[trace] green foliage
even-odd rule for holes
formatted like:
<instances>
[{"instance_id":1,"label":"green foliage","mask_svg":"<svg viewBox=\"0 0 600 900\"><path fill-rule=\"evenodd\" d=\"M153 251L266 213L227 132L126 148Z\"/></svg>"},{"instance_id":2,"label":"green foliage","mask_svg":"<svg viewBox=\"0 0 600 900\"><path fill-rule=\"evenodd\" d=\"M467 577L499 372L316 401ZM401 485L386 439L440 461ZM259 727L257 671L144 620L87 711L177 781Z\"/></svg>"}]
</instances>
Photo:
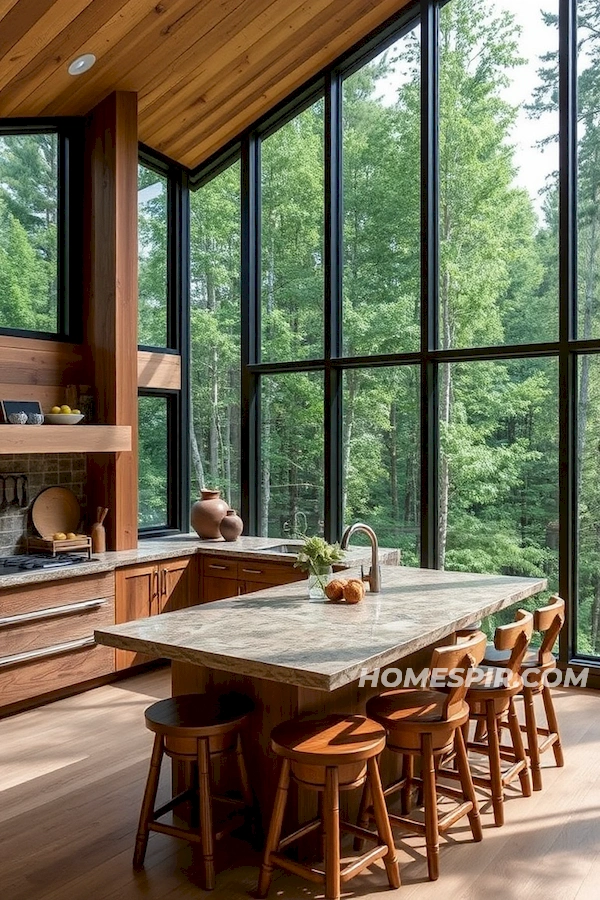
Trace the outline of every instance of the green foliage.
<instances>
[{"instance_id":1,"label":"green foliage","mask_svg":"<svg viewBox=\"0 0 600 900\"><path fill-rule=\"evenodd\" d=\"M328 543L321 537L316 535L309 537L304 535L304 542L299 550L297 554L297 559L294 566L306 571L318 573L322 570L332 566L334 564L343 561L345 554L341 549L339 543L332 544Z\"/></svg>"}]
</instances>

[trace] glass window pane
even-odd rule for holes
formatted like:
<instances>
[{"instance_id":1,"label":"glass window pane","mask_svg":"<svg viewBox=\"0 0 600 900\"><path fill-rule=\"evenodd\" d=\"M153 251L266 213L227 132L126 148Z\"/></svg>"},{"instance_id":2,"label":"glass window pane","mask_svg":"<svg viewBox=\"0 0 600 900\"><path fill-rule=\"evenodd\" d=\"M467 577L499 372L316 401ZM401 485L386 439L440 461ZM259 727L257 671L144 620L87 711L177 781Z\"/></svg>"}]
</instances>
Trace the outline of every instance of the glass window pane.
<instances>
[{"instance_id":1,"label":"glass window pane","mask_svg":"<svg viewBox=\"0 0 600 900\"><path fill-rule=\"evenodd\" d=\"M401 549L403 564L419 566L420 435L419 368L411 366L391 369L351 370L344 373L343 390L343 459L344 465L343 520L346 525L356 521L363 521L375 528L380 545Z\"/></svg>"},{"instance_id":2,"label":"glass window pane","mask_svg":"<svg viewBox=\"0 0 600 900\"><path fill-rule=\"evenodd\" d=\"M442 348L500 345L556 340L558 336L558 110L556 106L558 33L556 18L559 0L548 0L542 13L538 5L515 0L452 0L441 9L440 48L440 344Z\"/></svg>"},{"instance_id":3,"label":"glass window pane","mask_svg":"<svg viewBox=\"0 0 600 900\"><path fill-rule=\"evenodd\" d=\"M579 390L578 403L578 435L577 458L579 462L578 481L578 534L577 569L578 575L576 652L583 655L600 656L600 419L600 358L586 355L579 358L578 377Z\"/></svg>"},{"instance_id":4,"label":"glass window pane","mask_svg":"<svg viewBox=\"0 0 600 900\"><path fill-rule=\"evenodd\" d=\"M168 483L168 398L157 396L139 396L139 528L169 525Z\"/></svg>"},{"instance_id":5,"label":"glass window pane","mask_svg":"<svg viewBox=\"0 0 600 900\"><path fill-rule=\"evenodd\" d=\"M164 347L168 346L167 314L168 298L167 289L167 234L168 230L167 207L167 179L148 168L138 165L138 265L139 323L138 343L143 346Z\"/></svg>"},{"instance_id":6,"label":"glass window pane","mask_svg":"<svg viewBox=\"0 0 600 900\"><path fill-rule=\"evenodd\" d=\"M558 571L558 368L556 359L523 359L506 361L456 363L442 366L440 373L440 496L439 525L441 566L449 570L482 572L548 578L551 591L557 589ZM514 616L514 609L507 611L509 620ZM537 598L538 605L546 598Z\"/></svg>"},{"instance_id":7,"label":"glass window pane","mask_svg":"<svg viewBox=\"0 0 600 900\"><path fill-rule=\"evenodd\" d=\"M600 300L598 273L600 265L600 121L598 95L598 66L600 58L600 9L596 0L579 0L577 5L578 17L578 112L577 116L578 142L578 309L577 336L581 339L600 338L599 298Z\"/></svg>"},{"instance_id":8,"label":"glass window pane","mask_svg":"<svg viewBox=\"0 0 600 900\"><path fill-rule=\"evenodd\" d=\"M56 134L0 135L0 327L56 333L58 328L58 138Z\"/></svg>"},{"instance_id":9,"label":"glass window pane","mask_svg":"<svg viewBox=\"0 0 600 900\"><path fill-rule=\"evenodd\" d=\"M318 101L261 143L261 274L262 360L267 361L281 361L323 357L324 306L323 242L324 226L324 130L323 101Z\"/></svg>"},{"instance_id":10,"label":"glass window pane","mask_svg":"<svg viewBox=\"0 0 600 900\"><path fill-rule=\"evenodd\" d=\"M324 441L323 437L324 407L323 377L321 373L288 373L261 377L261 528L263 536L286 537L299 533L323 535L324 526Z\"/></svg>"},{"instance_id":11,"label":"glass window pane","mask_svg":"<svg viewBox=\"0 0 600 900\"><path fill-rule=\"evenodd\" d=\"M343 82L343 204L344 208L343 327L344 354L351 356L415 351L419 348L420 266L420 31L418 27Z\"/></svg>"},{"instance_id":12,"label":"glass window pane","mask_svg":"<svg viewBox=\"0 0 600 900\"><path fill-rule=\"evenodd\" d=\"M192 474L192 499L197 499L201 487L215 487L221 489L223 497L237 510L240 506L240 191L240 164L236 163L198 190L191 193L191 366L190 370L192 414L191 442Z\"/></svg>"}]
</instances>

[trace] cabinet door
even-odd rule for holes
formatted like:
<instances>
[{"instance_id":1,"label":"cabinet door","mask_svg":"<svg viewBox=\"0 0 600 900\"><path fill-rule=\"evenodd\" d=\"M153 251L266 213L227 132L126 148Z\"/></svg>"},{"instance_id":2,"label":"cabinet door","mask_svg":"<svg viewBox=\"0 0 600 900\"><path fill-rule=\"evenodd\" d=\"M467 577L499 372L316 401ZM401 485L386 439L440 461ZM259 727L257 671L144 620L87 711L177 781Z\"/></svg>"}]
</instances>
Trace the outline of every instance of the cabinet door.
<instances>
[{"instance_id":1,"label":"cabinet door","mask_svg":"<svg viewBox=\"0 0 600 900\"><path fill-rule=\"evenodd\" d=\"M167 560L158 564L160 592L159 612L165 612L187 608L190 604L190 570L191 566L190 557L179 559Z\"/></svg>"},{"instance_id":2,"label":"cabinet door","mask_svg":"<svg viewBox=\"0 0 600 900\"><path fill-rule=\"evenodd\" d=\"M238 580L234 578L224 578L207 575L205 575L202 581L201 602L208 602L238 596Z\"/></svg>"},{"instance_id":3,"label":"cabinet door","mask_svg":"<svg viewBox=\"0 0 600 900\"><path fill-rule=\"evenodd\" d=\"M154 564L121 569L116 570L115 595L115 620L118 624L150 616L158 610L158 569ZM116 649L116 669L120 670L149 661L150 657L136 652Z\"/></svg>"}]
</instances>

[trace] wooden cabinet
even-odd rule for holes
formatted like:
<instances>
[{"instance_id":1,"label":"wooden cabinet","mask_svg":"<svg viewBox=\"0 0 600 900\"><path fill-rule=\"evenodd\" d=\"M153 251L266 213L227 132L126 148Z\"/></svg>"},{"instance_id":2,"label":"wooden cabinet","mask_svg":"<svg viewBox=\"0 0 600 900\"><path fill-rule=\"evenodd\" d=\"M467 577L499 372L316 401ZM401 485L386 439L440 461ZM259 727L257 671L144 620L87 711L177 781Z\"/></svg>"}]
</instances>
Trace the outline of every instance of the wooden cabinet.
<instances>
[{"instance_id":1,"label":"wooden cabinet","mask_svg":"<svg viewBox=\"0 0 600 900\"><path fill-rule=\"evenodd\" d=\"M60 580L52 583L8 589L2 592L0 623L0 705L9 711L12 706L46 694L64 690L85 681L114 672L114 651L107 647L95 645L94 630L114 622L114 577L112 573Z\"/></svg>"},{"instance_id":2,"label":"wooden cabinet","mask_svg":"<svg viewBox=\"0 0 600 900\"><path fill-rule=\"evenodd\" d=\"M117 624L184 608L197 602L197 587L194 581L194 575L197 571L197 559L193 557L185 557L118 569L116 575L115 619ZM120 670L149 661L150 657L132 651L116 650L116 669Z\"/></svg>"},{"instance_id":3,"label":"wooden cabinet","mask_svg":"<svg viewBox=\"0 0 600 900\"><path fill-rule=\"evenodd\" d=\"M288 562L266 563L252 559L228 559L223 556L205 556L203 562L201 602L208 602L265 589L270 586L292 583L306 578L305 573L295 568Z\"/></svg>"}]
</instances>

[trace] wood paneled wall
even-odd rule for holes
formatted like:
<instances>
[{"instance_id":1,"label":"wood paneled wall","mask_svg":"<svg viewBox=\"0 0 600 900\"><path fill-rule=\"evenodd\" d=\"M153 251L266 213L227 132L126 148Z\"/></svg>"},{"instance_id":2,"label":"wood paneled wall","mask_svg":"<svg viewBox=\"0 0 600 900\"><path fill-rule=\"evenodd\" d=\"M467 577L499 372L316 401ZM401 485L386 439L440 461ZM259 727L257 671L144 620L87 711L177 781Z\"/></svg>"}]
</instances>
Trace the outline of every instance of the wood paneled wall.
<instances>
[{"instance_id":1,"label":"wood paneled wall","mask_svg":"<svg viewBox=\"0 0 600 900\"><path fill-rule=\"evenodd\" d=\"M110 512L106 522L109 549L131 549L137 546L138 511L137 442L137 176L138 159L137 96L130 92L113 92L91 112L86 125L85 159L84 246L84 316L88 365L96 392L99 422L115 425L132 425L132 452L90 456L88 462L88 503L92 510L98 505L108 506Z\"/></svg>"},{"instance_id":2,"label":"wood paneled wall","mask_svg":"<svg viewBox=\"0 0 600 900\"><path fill-rule=\"evenodd\" d=\"M29 400L39 400L44 411L48 411L54 405L66 402L65 385L89 383L81 346L56 341L11 337L0 335L0 399Z\"/></svg>"}]
</instances>

